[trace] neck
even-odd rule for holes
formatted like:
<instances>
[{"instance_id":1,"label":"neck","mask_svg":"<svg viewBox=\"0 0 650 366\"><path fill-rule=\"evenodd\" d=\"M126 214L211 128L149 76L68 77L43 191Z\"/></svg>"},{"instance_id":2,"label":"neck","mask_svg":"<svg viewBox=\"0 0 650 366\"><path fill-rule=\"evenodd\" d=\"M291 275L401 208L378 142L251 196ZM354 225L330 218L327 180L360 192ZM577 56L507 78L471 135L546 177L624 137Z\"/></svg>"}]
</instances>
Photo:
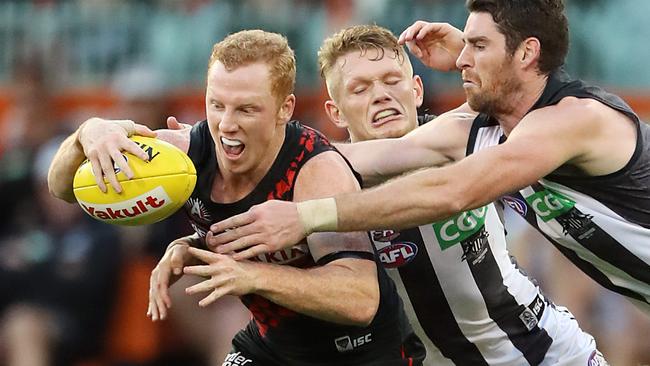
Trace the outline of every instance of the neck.
<instances>
[{"instance_id":1,"label":"neck","mask_svg":"<svg viewBox=\"0 0 650 366\"><path fill-rule=\"evenodd\" d=\"M273 139L267 148L263 158L251 169L245 172L239 173L222 168L223 164L219 164L219 170L213 182L212 195L212 200L221 203L232 203L240 200L244 198L254 190L270 170L278 155L284 142L285 136L285 129L284 126L280 129L276 130L276 138Z\"/></svg>"},{"instance_id":2,"label":"neck","mask_svg":"<svg viewBox=\"0 0 650 366\"><path fill-rule=\"evenodd\" d=\"M494 116L498 121L507 136L509 135L512 130L525 116L541 96L548 82L548 75L537 75L530 79L522 81L522 88L517 92L509 97L513 104L513 107L510 113L501 114Z\"/></svg>"}]
</instances>

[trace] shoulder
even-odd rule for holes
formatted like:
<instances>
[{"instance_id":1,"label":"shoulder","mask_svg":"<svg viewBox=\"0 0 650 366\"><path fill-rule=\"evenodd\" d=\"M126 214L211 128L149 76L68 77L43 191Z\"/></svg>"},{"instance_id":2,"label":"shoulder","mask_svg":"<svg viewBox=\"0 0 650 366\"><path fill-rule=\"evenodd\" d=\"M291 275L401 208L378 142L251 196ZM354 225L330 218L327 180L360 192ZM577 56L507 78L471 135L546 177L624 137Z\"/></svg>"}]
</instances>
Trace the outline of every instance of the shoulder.
<instances>
[{"instance_id":1,"label":"shoulder","mask_svg":"<svg viewBox=\"0 0 650 366\"><path fill-rule=\"evenodd\" d=\"M299 172L296 182L295 200L330 196L339 193L348 192L356 190L360 187L350 167L342 156L335 150L323 152L313 157L308 161L304 165Z\"/></svg>"}]
</instances>

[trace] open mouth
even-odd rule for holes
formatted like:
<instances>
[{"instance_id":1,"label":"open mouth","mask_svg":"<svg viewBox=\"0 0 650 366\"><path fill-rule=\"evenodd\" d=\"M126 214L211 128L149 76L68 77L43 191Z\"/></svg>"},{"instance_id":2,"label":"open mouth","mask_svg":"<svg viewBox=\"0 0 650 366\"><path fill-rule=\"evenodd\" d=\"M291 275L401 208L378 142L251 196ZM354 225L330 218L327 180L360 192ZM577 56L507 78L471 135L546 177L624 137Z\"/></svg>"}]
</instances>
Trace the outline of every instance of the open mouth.
<instances>
[{"instance_id":1,"label":"open mouth","mask_svg":"<svg viewBox=\"0 0 650 366\"><path fill-rule=\"evenodd\" d=\"M229 139L224 137L220 137L223 149L227 156L231 158L235 158L241 155L241 154L245 148L245 144L244 144L239 140L233 139Z\"/></svg>"},{"instance_id":2,"label":"open mouth","mask_svg":"<svg viewBox=\"0 0 650 366\"><path fill-rule=\"evenodd\" d=\"M387 109L380 111L374 115L372 122L373 125L378 126L395 119L400 116L401 116L401 113L397 110L393 108L389 108L391 109Z\"/></svg>"}]
</instances>

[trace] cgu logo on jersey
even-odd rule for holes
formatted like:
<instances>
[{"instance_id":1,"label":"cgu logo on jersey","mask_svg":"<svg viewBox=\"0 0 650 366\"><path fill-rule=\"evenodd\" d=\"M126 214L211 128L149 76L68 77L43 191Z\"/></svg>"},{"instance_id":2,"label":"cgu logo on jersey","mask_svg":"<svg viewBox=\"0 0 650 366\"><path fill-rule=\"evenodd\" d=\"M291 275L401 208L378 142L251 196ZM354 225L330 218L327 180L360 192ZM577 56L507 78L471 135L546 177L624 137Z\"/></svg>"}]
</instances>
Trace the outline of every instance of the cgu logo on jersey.
<instances>
[{"instance_id":1,"label":"cgu logo on jersey","mask_svg":"<svg viewBox=\"0 0 650 366\"><path fill-rule=\"evenodd\" d=\"M372 240L380 242L389 242L395 239L400 235L400 231L388 230L375 230L371 232Z\"/></svg>"},{"instance_id":2,"label":"cgu logo on jersey","mask_svg":"<svg viewBox=\"0 0 650 366\"><path fill-rule=\"evenodd\" d=\"M487 206L485 206L480 208L468 211L455 216L446 221L438 222L433 224L434 231L442 251L469 238L483 228L485 221L485 216L487 212Z\"/></svg>"},{"instance_id":3,"label":"cgu logo on jersey","mask_svg":"<svg viewBox=\"0 0 650 366\"><path fill-rule=\"evenodd\" d=\"M416 244L409 242L399 242L382 248L378 250L379 258L386 268L395 268L403 266L409 263L417 256L418 248Z\"/></svg>"},{"instance_id":4,"label":"cgu logo on jersey","mask_svg":"<svg viewBox=\"0 0 650 366\"><path fill-rule=\"evenodd\" d=\"M546 189L535 193L525 198L526 201L539 217L545 222L547 222L567 212L573 208L575 204L575 202L557 192Z\"/></svg>"},{"instance_id":5,"label":"cgu logo on jersey","mask_svg":"<svg viewBox=\"0 0 650 366\"><path fill-rule=\"evenodd\" d=\"M281 264L286 264L302 258L310 254L307 244L301 243L289 248L284 249L269 253L264 253L257 256L252 259L254 260L268 263Z\"/></svg>"},{"instance_id":6,"label":"cgu logo on jersey","mask_svg":"<svg viewBox=\"0 0 650 366\"><path fill-rule=\"evenodd\" d=\"M108 204L98 204L79 201L80 205L88 214L101 220L118 221L151 214L172 203L173 202L162 187L157 187L152 190L132 199Z\"/></svg>"}]
</instances>

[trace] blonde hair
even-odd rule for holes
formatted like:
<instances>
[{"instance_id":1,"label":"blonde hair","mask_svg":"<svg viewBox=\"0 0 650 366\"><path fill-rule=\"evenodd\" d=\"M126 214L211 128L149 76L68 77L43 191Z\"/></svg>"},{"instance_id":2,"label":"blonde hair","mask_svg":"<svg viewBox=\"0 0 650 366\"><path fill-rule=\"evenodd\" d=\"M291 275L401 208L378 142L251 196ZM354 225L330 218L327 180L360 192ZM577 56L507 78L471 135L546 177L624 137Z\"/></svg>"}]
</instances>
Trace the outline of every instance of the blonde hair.
<instances>
[{"instance_id":1,"label":"blonde hair","mask_svg":"<svg viewBox=\"0 0 650 366\"><path fill-rule=\"evenodd\" d=\"M286 38L280 34L259 30L243 30L228 36L213 46L208 65L208 71L216 61L222 63L228 71L250 63L263 62L269 65L269 73L272 93L280 102L294 91L296 72L296 65L294 52L289 46Z\"/></svg>"},{"instance_id":2,"label":"blonde hair","mask_svg":"<svg viewBox=\"0 0 650 366\"><path fill-rule=\"evenodd\" d=\"M393 55L401 64L406 62L412 74L412 68L403 46L399 45L397 37L388 29L375 25L356 25L344 29L336 33L324 41L318 53L318 59L321 76L326 79L339 57L343 56L350 52L358 51L363 55L370 49L378 51L377 56L372 60L381 60L385 55L386 50L392 51Z\"/></svg>"}]
</instances>

